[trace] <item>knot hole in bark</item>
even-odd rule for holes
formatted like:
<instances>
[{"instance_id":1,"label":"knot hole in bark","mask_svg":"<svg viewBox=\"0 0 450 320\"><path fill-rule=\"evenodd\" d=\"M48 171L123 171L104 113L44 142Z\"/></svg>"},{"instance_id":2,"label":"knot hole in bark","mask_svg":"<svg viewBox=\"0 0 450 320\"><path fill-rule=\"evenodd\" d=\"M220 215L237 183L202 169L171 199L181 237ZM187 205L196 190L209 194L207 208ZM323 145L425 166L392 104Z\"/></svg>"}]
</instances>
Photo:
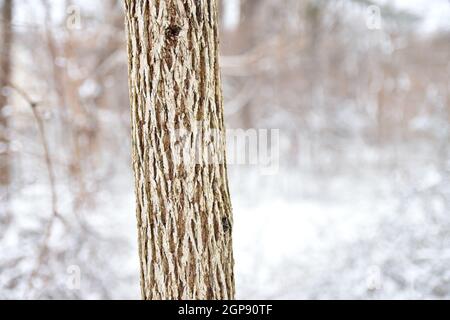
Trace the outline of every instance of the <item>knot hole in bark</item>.
<instances>
[{"instance_id":1,"label":"knot hole in bark","mask_svg":"<svg viewBox=\"0 0 450 320\"><path fill-rule=\"evenodd\" d=\"M176 41L182 29L179 25L173 24L166 28L165 34L167 39L171 41Z\"/></svg>"},{"instance_id":2,"label":"knot hole in bark","mask_svg":"<svg viewBox=\"0 0 450 320\"><path fill-rule=\"evenodd\" d=\"M227 232L231 231L231 224L228 218L227 217L223 217L222 220L222 225L224 233L229 233Z\"/></svg>"}]
</instances>

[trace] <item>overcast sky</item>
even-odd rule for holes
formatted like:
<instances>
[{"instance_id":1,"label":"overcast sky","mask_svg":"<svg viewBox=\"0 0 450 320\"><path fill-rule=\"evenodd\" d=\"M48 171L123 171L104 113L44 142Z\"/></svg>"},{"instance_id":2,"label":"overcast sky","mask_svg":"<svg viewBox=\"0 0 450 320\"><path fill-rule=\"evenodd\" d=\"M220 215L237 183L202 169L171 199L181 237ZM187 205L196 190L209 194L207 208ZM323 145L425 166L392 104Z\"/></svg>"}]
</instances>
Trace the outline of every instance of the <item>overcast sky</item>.
<instances>
[{"instance_id":1,"label":"overcast sky","mask_svg":"<svg viewBox=\"0 0 450 320\"><path fill-rule=\"evenodd\" d=\"M387 4L392 3L395 7L415 14L422 17L423 21L421 27L426 31L433 31L440 28L450 29L450 0L379 0L375 1L381 4Z\"/></svg>"}]
</instances>

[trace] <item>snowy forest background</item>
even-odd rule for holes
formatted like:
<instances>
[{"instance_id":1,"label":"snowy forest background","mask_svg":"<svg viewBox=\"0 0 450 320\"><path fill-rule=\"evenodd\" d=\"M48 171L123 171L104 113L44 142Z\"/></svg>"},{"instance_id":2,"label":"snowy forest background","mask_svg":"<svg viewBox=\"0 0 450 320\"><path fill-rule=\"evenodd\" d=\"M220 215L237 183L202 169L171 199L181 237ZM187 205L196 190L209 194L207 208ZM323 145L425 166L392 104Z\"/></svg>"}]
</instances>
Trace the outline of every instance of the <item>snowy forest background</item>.
<instances>
[{"instance_id":1,"label":"snowy forest background","mask_svg":"<svg viewBox=\"0 0 450 320\"><path fill-rule=\"evenodd\" d=\"M221 26L222 73L227 127L280 129L279 168L277 174L265 175L255 166L231 165L229 169L234 215L234 243L238 299L344 299L450 298L450 23L450 2L445 0L384 1L356 0L221 0ZM7 141L0 146L0 153L8 153L8 184L0 187L0 298L79 299L138 299L140 295L130 142L127 66L122 3L118 0L16 0L10 31L13 35L11 85L1 89L8 102L0 114L7 126L1 130ZM73 276L79 276L79 285L73 286Z\"/></svg>"}]
</instances>

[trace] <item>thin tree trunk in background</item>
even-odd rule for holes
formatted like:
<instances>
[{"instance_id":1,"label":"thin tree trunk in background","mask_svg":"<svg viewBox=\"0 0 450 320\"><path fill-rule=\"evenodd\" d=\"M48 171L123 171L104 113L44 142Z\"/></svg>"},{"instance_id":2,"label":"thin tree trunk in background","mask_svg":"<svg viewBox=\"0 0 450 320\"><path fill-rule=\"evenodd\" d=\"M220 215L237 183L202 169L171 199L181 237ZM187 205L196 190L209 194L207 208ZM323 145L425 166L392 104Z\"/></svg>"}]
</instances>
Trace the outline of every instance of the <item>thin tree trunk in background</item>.
<instances>
[{"instance_id":1,"label":"thin tree trunk in background","mask_svg":"<svg viewBox=\"0 0 450 320\"><path fill-rule=\"evenodd\" d=\"M4 95L2 91L8 84L10 80L11 66L12 26L11 28L13 4L11 0L4 0L2 8L1 21L0 55L0 189L8 193L8 191L10 180L10 161L9 148L8 125L7 115L5 114L5 110L8 100L7 96Z\"/></svg>"},{"instance_id":2,"label":"thin tree trunk in background","mask_svg":"<svg viewBox=\"0 0 450 320\"><path fill-rule=\"evenodd\" d=\"M225 134L219 66L217 11L217 0L125 0L129 59L129 79L132 125L133 164L135 180L141 275L141 291L144 299L234 299L233 255L231 234L232 216L225 161L216 161L225 158ZM194 162L195 154L200 150L195 141L200 142L200 148L207 148L215 161L207 162L203 154ZM176 133L185 130L187 144L181 148ZM219 132L220 139L208 139L203 137L212 128Z\"/></svg>"}]
</instances>

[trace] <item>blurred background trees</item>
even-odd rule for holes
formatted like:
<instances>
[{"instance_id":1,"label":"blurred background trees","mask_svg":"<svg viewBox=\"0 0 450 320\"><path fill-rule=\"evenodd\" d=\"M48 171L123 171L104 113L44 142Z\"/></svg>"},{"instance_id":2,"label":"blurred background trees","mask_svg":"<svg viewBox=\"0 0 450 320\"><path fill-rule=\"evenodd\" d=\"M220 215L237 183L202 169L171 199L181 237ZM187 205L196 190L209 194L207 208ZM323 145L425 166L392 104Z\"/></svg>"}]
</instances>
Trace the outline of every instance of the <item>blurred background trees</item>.
<instances>
[{"instance_id":1,"label":"blurred background trees","mask_svg":"<svg viewBox=\"0 0 450 320\"><path fill-rule=\"evenodd\" d=\"M0 224L4 225L8 224L11 217L9 209L9 194L10 172L10 162L9 151L10 145L9 141L8 122L7 97L2 90L9 85L11 71L11 57L12 37L13 35L11 26L13 10L13 4L11 0L5 0L1 8L1 29L2 47L0 51L0 194L1 200L0 209L3 213L0 217Z\"/></svg>"},{"instance_id":2,"label":"blurred background trees","mask_svg":"<svg viewBox=\"0 0 450 320\"><path fill-rule=\"evenodd\" d=\"M230 165L230 181L235 214L235 238L237 293L239 298L448 298L450 294L449 252L450 204L450 95L450 10L448 1L414 1L407 7L380 1L264 0L222 0L221 62L228 128L280 128L280 167L277 175L262 175L256 166ZM32 0L14 1L15 12L10 24L6 14L9 0L0 0L2 11L0 48L2 65L0 167L8 169L8 187L1 193L0 272L0 297L71 298L139 298L129 137L130 133L126 60L122 5L120 1L38 1ZM46 158L36 119L22 91L36 106L35 111L43 120L56 188L51 192ZM81 272L81 287L68 289L67 283L74 277L72 265ZM13 40L9 77L3 61L8 60L8 36ZM56 199L56 216L52 212L52 202ZM6 85L6 76L16 89ZM43 236L49 224L48 238Z\"/></svg>"}]
</instances>

